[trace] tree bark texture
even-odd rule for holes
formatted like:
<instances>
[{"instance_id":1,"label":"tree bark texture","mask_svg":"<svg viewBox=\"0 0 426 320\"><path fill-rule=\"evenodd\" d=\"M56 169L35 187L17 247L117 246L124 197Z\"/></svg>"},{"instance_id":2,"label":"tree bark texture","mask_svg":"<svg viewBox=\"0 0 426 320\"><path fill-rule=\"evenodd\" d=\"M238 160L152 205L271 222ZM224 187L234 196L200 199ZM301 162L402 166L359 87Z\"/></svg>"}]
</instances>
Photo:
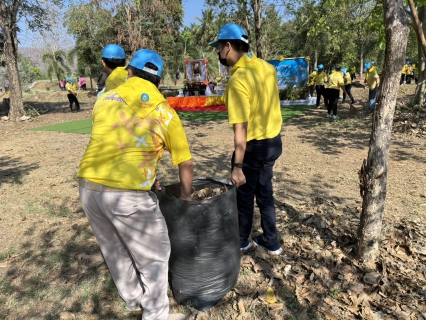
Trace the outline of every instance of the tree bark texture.
<instances>
[{"instance_id":1,"label":"tree bark texture","mask_svg":"<svg viewBox=\"0 0 426 320\"><path fill-rule=\"evenodd\" d=\"M18 9L20 4L20 0L15 0L10 5L10 7L6 7L6 3L4 1L0 1L0 26L4 39L4 53L6 58L6 62L8 75L8 79L10 83L10 110L9 117L12 121L26 114L23 107L23 101L17 61L18 55L17 29L17 23L16 18Z\"/></svg>"},{"instance_id":2,"label":"tree bark texture","mask_svg":"<svg viewBox=\"0 0 426 320\"><path fill-rule=\"evenodd\" d=\"M262 16L262 12L263 0L252 0L252 9L254 14L255 30L256 51L256 54L258 58L263 58L261 43L261 34Z\"/></svg>"},{"instance_id":3,"label":"tree bark texture","mask_svg":"<svg viewBox=\"0 0 426 320\"><path fill-rule=\"evenodd\" d=\"M418 67L418 82L416 87L415 96L415 103L422 105L426 102L426 74L425 61L425 57L423 53L423 48L420 36L414 26L414 22L411 24L416 32L418 48L418 60L419 58ZM426 11L424 6L419 9L419 19L421 24L423 35L426 31Z\"/></svg>"},{"instance_id":4,"label":"tree bark texture","mask_svg":"<svg viewBox=\"0 0 426 320\"><path fill-rule=\"evenodd\" d=\"M383 0L386 35L386 41L385 62L377 101L373 116L372 129L367 160L363 162L359 175L360 181L360 192L363 199L361 217L358 232L358 257L365 262L375 261L378 256L382 227L382 220L384 212L387 188L388 159L392 127L401 71L404 64L409 31L407 24L402 0Z\"/></svg>"}]
</instances>

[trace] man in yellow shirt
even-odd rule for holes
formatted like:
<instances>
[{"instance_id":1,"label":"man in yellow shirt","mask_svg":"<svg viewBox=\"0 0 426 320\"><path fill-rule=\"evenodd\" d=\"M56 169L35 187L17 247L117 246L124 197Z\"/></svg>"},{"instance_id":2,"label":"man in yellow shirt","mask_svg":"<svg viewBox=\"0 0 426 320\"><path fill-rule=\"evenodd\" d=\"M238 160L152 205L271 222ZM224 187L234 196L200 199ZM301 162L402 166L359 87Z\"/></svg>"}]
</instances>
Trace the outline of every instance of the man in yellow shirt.
<instances>
[{"instance_id":1,"label":"man in yellow shirt","mask_svg":"<svg viewBox=\"0 0 426 320\"><path fill-rule=\"evenodd\" d=\"M346 97L347 94L351 100L352 105L355 101L351 92L351 86L352 86L351 82L352 78L350 73L347 70L347 68L343 67L341 69L343 77L345 87L345 91L343 94L343 98L342 103L345 103Z\"/></svg>"},{"instance_id":2,"label":"man in yellow shirt","mask_svg":"<svg viewBox=\"0 0 426 320\"><path fill-rule=\"evenodd\" d=\"M80 106L79 102L77 98L78 93L77 92L77 87L76 85L71 78L66 78L66 83L65 87L67 92L67 97L69 101L69 106L72 113L73 109L73 105L75 102L76 106L76 111L79 112L80 112Z\"/></svg>"},{"instance_id":3,"label":"man in yellow shirt","mask_svg":"<svg viewBox=\"0 0 426 320\"><path fill-rule=\"evenodd\" d=\"M326 109L327 107L325 86L327 79L327 75L324 71L324 67L321 63L318 67L318 72L315 78L315 88L317 97L316 106L317 108L321 108L320 105L321 96L323 96Z\"/></svg>"},{"instance_id":4,"label":"man in yellow shirt","mask_svg":"<svg viewBox=\"0 0 426 320\"><path fill-rule=\"evenodd\" d=\"M104 47L102 54L102 63L108 76L105 81L105 85L104 89L98 95L111 90L115 88L124 83L127 78L128 74L127 70L125 68L125 53L124 49L120 46L116 44L109 44Z\"/></svg>"},{"instance_id":5,"label":"man in yellow shirt","mask_svg":"<svg viewBox=\"0 0 426 320\"><path fill-rule=\"evenodd\" d=\"M403 67L401 75L400 84L401 85L403 85L406 78L407 69L407 65L406 63Z\"/></svg>"},{"instance_id":6,"label":"man in yellow shirt","mask_svg":"<svg viewBox=\"0 0 426 320\"><path fill-rule=\"evenodd\" d=\"M313 95L315 87L315 78L317 74L318 68L315 68L313 72L309 75L308 80L307 86L308 88L309 96L312 97L313 97Z\"/></svg>"},{"instance_id":7,"label":"man in yellow shirt","mask_svg":"<svg viewBox=\"0 0 426 320\"><path fill-rule=\"evenodd\" d=\"M371 64L370 62L366 62L365 64L366 76L364 82L364 87L366 84L369 88L369 111L371 112L375 109L377 91L380 83L380 78L377 72L377 71L376 67Z\"/></svg>"},{"instance_id":8,"label":"man in yellow shirt","mask_svg":"<svg viewBox=\"0 0 426 320\"><path fill-rule=\"evenodd\" d=\"M276 213L274 203L272 181L274 164L282 152L282 143L280 135L282 123L278 86L278 80L275 68L267 62L256 57L249 49L249 42L247 34L240 26L233 24L227 24L220 29L217 40L208 45L218 49L219 60L222 65L231 67L231 77L227 85L223 98L228 110L229 123L233 125L234 131L234 151L231 165L232 171L231 178L237 189L237 204L239 216L240 246L242 253L253 247L249 240L252 227L255 197L260 211L263 234L252 238L254 245L263 247L271 254L277 255L283 253L279 243L276 226Z\"/></svg>"},{"instance_id":9,"label":"man in yellow shirt","mask_svg":"<svg viewBox=\"0 0 426 320\"><path fill-rule=\"evenodd\" d=\"M408 60L407 64L406 75L406 84L411 84L411 80L413 79L413 72L414 70L410 62Z\"/></svg>"},{"instance_id":10,"label":"man in yellow shirt","mask_svg":"<svg viewBox=\"0 0 426 320\"><path fill-rule=\"evenodd\" d=\"M173 165L178 165L181 188L180 199L191 201L191 192L193 177L193 162L185 133L178 115L169 105L158 89L164 66L162 58L156 53L150 50L139 50L134 55L128 67L129 79L122 85L105 93L98 98L93 110L93 124L91 138L80 164L79 176L79 190L83 208L96 237L113 279L120 295L125 301L129 310L134 311L143 307L143 319L167 320L168 316L169 302L167 294L168 284L168 261L170 253L170 243L166 224L158 205L156 195L150 191L155 181L157 168L166 148L170 152Z\"/></svg>"},{"instance_id":11,"label":"man in yellow shirt","mask_svg":"<svg viewBox=\"0 0 426 320\"><path fill-rule=\"evenodd\" d=\"M337 108L340 90L341 87L344 93L346 93L344 85L344 79L343 81L342 71L334 69L333 67L333 71L328 78L326 92L327 118L331 117L335 120L340 119L337 115ZM333 111L333 116L331 116L331 111Z\"/></svg>"}]
</instances>

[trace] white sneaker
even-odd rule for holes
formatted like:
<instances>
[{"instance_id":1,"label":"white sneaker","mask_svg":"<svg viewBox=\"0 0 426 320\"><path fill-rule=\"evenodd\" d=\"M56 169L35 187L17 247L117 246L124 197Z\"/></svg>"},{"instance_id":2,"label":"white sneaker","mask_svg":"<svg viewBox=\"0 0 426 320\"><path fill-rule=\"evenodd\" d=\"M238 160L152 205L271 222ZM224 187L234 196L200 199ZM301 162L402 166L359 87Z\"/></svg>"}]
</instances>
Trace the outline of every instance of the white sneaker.
<instances>
[{"instance_id":1,"label":"white sneaker","mask_svg":"<svg viewBox=\"0 0 426 320\"><path fill-rule=\"evenodd\" d=\"M326 118L330 118L331 116L332 115L327 113L326 116Z\"/></svg>"},{"instance_id":2,"label":"white sneaker","mask_svg":"<svg viewBox=\"0 0 426 320\"><path fill-rule=\"evenodd\" d=\"M336 120L340 119L337 115L333 115L333 119Z\"/></svg>"},{"instance_id":3,"label":"white sneaker","mask_svg":"<svg viewBox=\"0 0 426 320\"><path fill-rule=\"evenodd\" d=\"M241 252L245 252L252 248L253 246L251 242L250 241L246 247L241 247L240 250Z\"/></svg>"},{"instance_id":4,"label":"white sneaker","mask_svg":"<svg viewBox=\"0 0 426 320\"><path fill-rule=\"evenodd\" d=\"M280 247L279 249L272 251L265 247L257 243L256 242L256 241L252 239L255 246L257 246L261 247L266 250L269 254L274 255L280 255L283 251L284 250Z\"/></svg>"}]
</instances>

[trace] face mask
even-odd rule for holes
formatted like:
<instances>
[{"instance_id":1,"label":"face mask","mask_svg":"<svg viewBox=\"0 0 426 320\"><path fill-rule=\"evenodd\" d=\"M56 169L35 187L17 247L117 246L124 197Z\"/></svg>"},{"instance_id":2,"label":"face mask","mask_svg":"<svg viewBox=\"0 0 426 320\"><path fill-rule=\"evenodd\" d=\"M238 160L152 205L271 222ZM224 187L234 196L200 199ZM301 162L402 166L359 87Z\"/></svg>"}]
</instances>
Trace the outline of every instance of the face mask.
<instances>
[{"instance_id":1,"label":"face mask","mask_svg":"<svg viewBox=\"0 0 426 320\"><path fill-rule=\"evenodd\" d=\"M221 64L227 67L228 67L227 59L226 59L229 53L229 50L228 53L227 52L226 57L224 59L220 57L220 55L222 51L225 47L223 47L221 51L218 53L219 61Z\"/></svg>"}]
</instances>

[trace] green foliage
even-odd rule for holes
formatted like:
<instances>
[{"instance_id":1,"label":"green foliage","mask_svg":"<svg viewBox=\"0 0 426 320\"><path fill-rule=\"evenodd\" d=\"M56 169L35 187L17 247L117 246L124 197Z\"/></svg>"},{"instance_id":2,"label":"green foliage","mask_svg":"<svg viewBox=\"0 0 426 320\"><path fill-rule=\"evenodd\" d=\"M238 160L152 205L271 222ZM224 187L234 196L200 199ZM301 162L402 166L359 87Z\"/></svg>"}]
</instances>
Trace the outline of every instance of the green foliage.
<instances>
[{"instance_id":1,"label":"green foliage","mask_svg":"<svg viewBox=\"0 0 426 320\"><path fill-rule=\"evenodd\" d=\"M292 85L288 85L287 87L279 90L279 94L280 100L303 100L306 98L307 94L307 87L305 86L297 87L295 88L294 89Z\"/></svg>"},{"instance_id":2,"label":"green foliage","mask_svg":"<svg viewBox=\"0 0 426 320\"><path fill-rule=\"evenodd\" d=\"M19 56L18 64L18 68L20 75L20 80L22 85L29 84L35 81L36 80L41 79L41 74L40 69L36 67L27 59L22 56Z\"/></svg>"},{"instance_id":3,"label":"green foliage","mask_svg":"<svg viewBox=\"0 0 426 320\"><path fill-rule=\"evenodd\" d=\"M60 50L57 51L52 53L46 53L42 56L42 60L47 66L47 76L51 79L53 74L55 76L58 82L65 77L65 75L70 73L71 71L67 64L66 63L66 55L64 51Z\"/></svg>"}]
</instances>

